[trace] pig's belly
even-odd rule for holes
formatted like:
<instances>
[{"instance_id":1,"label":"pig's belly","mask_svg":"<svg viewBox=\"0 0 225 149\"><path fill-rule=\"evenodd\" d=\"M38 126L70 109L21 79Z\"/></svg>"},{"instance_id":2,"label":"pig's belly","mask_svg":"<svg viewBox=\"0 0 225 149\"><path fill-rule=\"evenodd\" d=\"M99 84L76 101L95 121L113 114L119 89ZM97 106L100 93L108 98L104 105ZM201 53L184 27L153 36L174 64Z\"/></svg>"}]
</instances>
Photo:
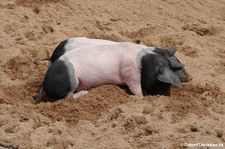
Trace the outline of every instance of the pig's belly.
<instances>
[{"instance_id":1,"label":"pig's belly","mask_svg":"<svg viewBox=\"0 0 225 149\"><path fill-rule=\"evenodd\" d=\"M74 91L78 92L82 90L88 90L95 87L102 85L112 84L115 85L121 85L125 84L124 82L116 80L108 80L110 79L106 80L92 82L86 83L87 82L83 83L81 80L76 90Z\"/></svg>"},{"instance_id":2,"label":"pig's belly","mask_svg":"<svg viewBox=\"0 0 225 149\"><path fill-rule=\"evenodd\" d=\"M110 61L106 61L106 60L103 61L98 59L93 62L89 61L82 62L82 65L76 66L75 67L75 74L79 81L78 87L77 87L76 91L85 90L101 85L108 84L112 84L116 85L125 84L123 83L123 79L121 76L120 72L119 61L114 60Z\"/></svg>"},{"instance_id":3,"label":"pig's belly","mask_svg":"<svg viewBox=\"0 0 225 149\"><path fill-rule=\"evenodd\" d=\"M92 75L87 75L88 73L85 74L80 77L78 77L79 82L78 86L76 90L77 92L83 90L87 90L93 88L97 86L109 84L117 85L121 85L125 83L122 80L122 79L118 73L114 72L104 72L100 71L98 72L97 72Z\"/></svg>"}]
</instances>

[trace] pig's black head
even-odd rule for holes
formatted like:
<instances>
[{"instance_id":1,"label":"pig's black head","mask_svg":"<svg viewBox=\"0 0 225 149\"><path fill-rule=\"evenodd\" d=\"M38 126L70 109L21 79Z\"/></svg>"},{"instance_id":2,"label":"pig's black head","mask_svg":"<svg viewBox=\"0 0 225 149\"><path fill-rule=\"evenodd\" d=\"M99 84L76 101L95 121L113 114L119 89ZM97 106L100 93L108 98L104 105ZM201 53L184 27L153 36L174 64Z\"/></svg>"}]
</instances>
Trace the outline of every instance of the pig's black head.
<instances>
[{"instance_id":1,"label":"pig's black head","mask_svg":"<svg viewBox=\"0 0 225 149\"><path fill-rule=\"evenodd\" d=\"M36 102L41 102L43 93L44 91L46 94L51 100L52 101L59 99L61 99L67 97L70 93L74 92L75 88L77 87L77 83L75 77L75 72L72 64L71 64L66 58L62 60L60 59L56 60L49 68L47 71L42 84L41 89L39 93L38 98Z\"/></svg>"},{"instance_id":2,"label":"pig's black head","mask_svg":"<svg viewBox=\"0 0 225 149\"><path fill-rule=\"evenodd\" d=\"M175 57L174 55L176 51L177 50L175 45L172 46L172 47L165 49L159 48L155 48L153 51L153 52L158 54L162 56L167 60L170 67L176 74L177 75L181 78L184 78L185 76L184 68L184 64L180 63L181 62L177 59L176 55Z\"/></svg>"},{"instance_id":3,"label":"pig's black head","mask_svg":"<svg viewBox=\"0 0 225 149\"><path fill-rule=\"evenodd\" d=\"M141 67L142 65L141 74L141 83L143 94L144 95L154 95L158 94L163 95L169 95L170 93L170 86L173 85L179 87L183 86L182 85L180 79L171 69L166 59L162 56L158 54L148 54L144 56L143 56L141 60Z\"/></svg>"}]
</instances>

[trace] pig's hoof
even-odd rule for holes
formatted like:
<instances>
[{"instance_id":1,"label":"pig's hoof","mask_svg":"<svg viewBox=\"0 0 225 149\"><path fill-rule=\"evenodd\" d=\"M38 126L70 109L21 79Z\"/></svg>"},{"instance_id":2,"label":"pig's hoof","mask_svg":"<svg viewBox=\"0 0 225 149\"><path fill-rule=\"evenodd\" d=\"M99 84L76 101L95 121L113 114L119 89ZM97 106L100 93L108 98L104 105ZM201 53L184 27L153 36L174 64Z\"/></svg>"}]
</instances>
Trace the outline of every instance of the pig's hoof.
<instances>
[{"instance_id":1,"label":"pig's hoof","mask_svg":"<svg viewBox=\"0 0 225 149\"><path fill-rule=\"evenodd\" d=\"M72 97L75 99L88 93L88 91L84 90L83 91L79 91L79 92L73 94Z\"/></svg>"}]
</instances>

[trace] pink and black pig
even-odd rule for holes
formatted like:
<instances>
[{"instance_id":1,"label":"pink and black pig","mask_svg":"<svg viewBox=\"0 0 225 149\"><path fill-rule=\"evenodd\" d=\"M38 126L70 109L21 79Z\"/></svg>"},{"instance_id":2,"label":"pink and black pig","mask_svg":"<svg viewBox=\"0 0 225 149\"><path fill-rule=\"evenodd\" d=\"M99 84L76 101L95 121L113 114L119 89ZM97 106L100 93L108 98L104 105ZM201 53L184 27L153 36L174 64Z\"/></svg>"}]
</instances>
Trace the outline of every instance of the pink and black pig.
<instances>
[{"instance_id":1,"label":"pink and black pig","mask_svg":"<svg viewBox=\"0 0 225 149\"><path fill-rule=\"evenodd\" d=\"M77 47L76 50L71 50L66 52L54 61L47 71L38 97L37 102L42 101L42 96L44 92L49 98L54 100L66 98L73 96L75 98L87 93L89 89L104 84L127 85L132 93L137 96L161 94L162 95L170 95L170 86L173 85L180 88L182 85L179 77L171 68L173 61L178 61L172 59L171 62L164 55L160 53L160 50L154 52L155 48L144 47L130 42L122 42L124 43L95 44L85 45ZM173 50L167 50L170 52L169 59L174 55ZM175 67L181 67L180 65Z\"/></svg>"},{"instance_id":2,"label":"pink and black pig","mask_svg":"<svg viewBox=\"0 0 225 149\"><path fill-rule=\"evenodd\" d=\"M118 44L122 42L116 42L108 40L100 39L94 39L83 37L75 37L73 38L69 38L61 42L55 49L52 54L51 58L49 59L51 62L52 63L58 59L59 57L72 50L76 50L78 47L90 45L99 45ZM181 79L185 77L184 68L183 70L184 66L174 55L174 54L176 51L177 50L175 45L169 48L165 49L160 48L146 47L148 46L137 44L141 47L151 51L155 53L159 54L165 58L166 58L169 63L170 68L178 75Z\"/></svg>"},{"instance_id":3,"label":"pink and black pig","mask_svg":"<svg viewBox=\"0 0 225 149\"><path fill-rule=\"evenodd\" d=\"M59 57L72 50L74 50L79 47L84 46L90 45L94 45L111 44L116 44L119 42L116 42L108 40L98 39L94 39L83 37L75 37L73 38L69 38L59 43L55 49L54 50L50 59L49 59L51 62L52 63L58 59Z\"/></svg>"}]
</instances>

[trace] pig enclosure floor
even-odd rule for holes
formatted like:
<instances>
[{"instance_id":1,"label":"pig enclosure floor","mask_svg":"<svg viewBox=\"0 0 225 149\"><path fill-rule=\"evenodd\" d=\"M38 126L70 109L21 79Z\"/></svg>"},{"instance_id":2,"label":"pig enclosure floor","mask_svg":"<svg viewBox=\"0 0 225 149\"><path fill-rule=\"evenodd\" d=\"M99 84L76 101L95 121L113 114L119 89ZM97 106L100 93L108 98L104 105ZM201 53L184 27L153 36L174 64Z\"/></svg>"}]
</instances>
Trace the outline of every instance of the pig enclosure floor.
<instances>
[{"instance_id":1,"label":"pig enclosure floor","mask_svg":"<svg viewBox=\"0 0 225 149\"><path fill-rule=\"evenodd\" d=\"M6 1L0 0L0 105L0 140L17 144L22 148L74 148L78 149L89 148L120 149L175 148L186 148L180 144L189 143L220 143L225 146L225 50L225 1L221 0L215 1L208 0L196 1L174 0L170 1L164 0L157 1L149 0L142 0L138 1L132 0L123 1L117 0L112 1L106 0L91 1L87 0L10 0ZM84 36L92 38L99 38L117 41L124 41L141 42L149 46L168 47L175 42L178 48L176 55L185 64L187 72L194 78L189 82L185 83L182 89L172 88L171 96L149 96L141 98L130 95L126 88L112 85L103 85L90 90L88 94L75 100L71 99L58 101L53 103L46 103L34 104L35 97L49 63L39 60L49 57L52 51L60 41L73 36Z\"/></svg>"}]
</instances>

